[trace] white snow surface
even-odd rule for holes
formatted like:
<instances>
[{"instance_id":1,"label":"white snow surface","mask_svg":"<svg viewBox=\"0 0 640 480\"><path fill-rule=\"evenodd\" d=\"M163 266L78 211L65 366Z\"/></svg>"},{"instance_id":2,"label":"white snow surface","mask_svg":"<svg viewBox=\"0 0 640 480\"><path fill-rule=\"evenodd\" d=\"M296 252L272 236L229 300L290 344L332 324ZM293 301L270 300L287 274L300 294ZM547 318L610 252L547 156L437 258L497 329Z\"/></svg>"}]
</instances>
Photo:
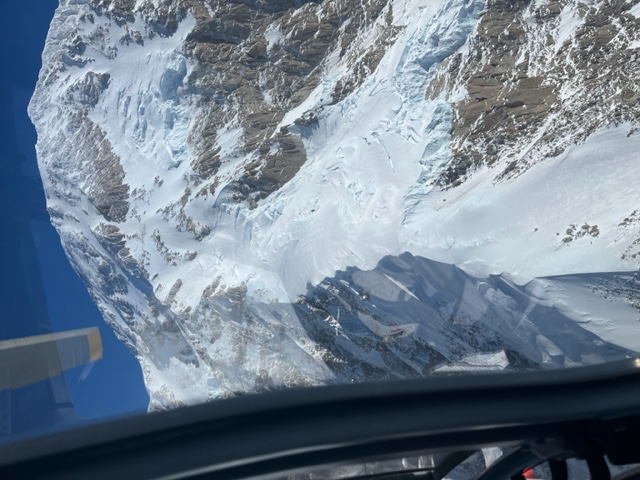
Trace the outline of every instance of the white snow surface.
<instances>
[{"instance_id":1,"label":"white snow surface","mask_svg":"<svg viewBox=\"0 0 640 480\"><path fill-rule=\"evenodd\" d=\"M480 354L475 354L464 357L458 362L453 364L446 364L439 367L434 370L435 373L474 372L501 371L510 365L504 350L497 351L499 352Z\"/></svg>"},{"instance_id":2,"label":"white snow surface","mask_svg":"<svg viewBox=\"0 0 640 480\"><path fill-rule=\"evenodd\" d=\"M144 46L119 44L123 29L101 16L91 25L77 20L85 6L71 0L62 1L51 29L43 63L58 66L56 41L88 28L106 30L104 42L89 47L84 56L92 59L86 66L68 66L37 91L30 112L39 130L38 153L50 209L64 214L55 223L73 265L86 279L98 281L99 269L73 250L75 244L89 245L105 259L110 257L91 232L102 219L73 182L73 159L61 158L61 144L53 132L63 131L69 115L64 96L68 88L91 71L110 74L110 84L89 116L103 130L122 164L131 194L129 216L118 226L125 235L132 256L145 266L154 295L177 315L199 306L204 290L220 276L222 288L244 285L250 300L289 302L305 291L307 283L316 284L348 265L371 270L383 256L405 252L460 266L477 276L510 272L521 285L536 277L585 272L627 271L639 268L633 242L640 237L640 222L619 225L640 206L640 134L629 135L629 125L604 128L562 154L538 164L513 180L495 182L502 165L478 171L461 186L443 191L432 183L450 158L451 98L425 99L425 89L439 62L456 52L466 53L466 38L472 34L484 3L479 0L394 0L394 24L404 28L375 71L355 92L336 105L323 105L326 97L348 66L333 62L331 72L302 105L285 115L284 127L309 110L317 112L319 126L304 138L308 159L294 178L251 211L246 205L229 203L223 187L215 200L190 196L184 210L198 226L211 227L211 234L199 241L179 224L177 209L192 174L189 135L199 119L197 98L180 94L192 66L182 52L182 42L196 22L188 16L173 36L146 38ZM126 293L96 298L101 309L137 349L150 393L160 399L173 389L177 403L192 403L218 390L214 374L173 359L177 346L150 346L138 331L123 320L114 303L121 298L134 305L141 319L152 318L149 296L132 284ZM228 124L218 131L222 162L220 180L230 182L247 159L237 156L235 146L242 131ZM617 343L640 351L632 323L614 327L606 323L606 312L582 320L587 327L615 339ZM559 45L577 28L570 12L565 12L556 39ZM579 233L584 224L597 227L598 235L586 234L565 242L568 228ZM300 333L299 350L317 359L321 358ZM282 32L270 30L267 40L270 48L282 38ZM322 367L311 367L318 382L329 375ZM222 358L231 351L218 342L216 353ZM391 277L387 278L409 295L414 294ZM140 17L130 28L145 29ZM566 301L567 310L579 310L579 306ZM149 360L152 349L161 360ZM44 68L41 83L51 73ZM161 238L164 251L153 238ZM127 276L117 265L114 271Z\"/></svg>"},{"instance_id":3,"label":"white snow surface","mask_svg":"<svg viewBox=\"0 0 640 480\"><path fill-rule=\"evenodd\" d=\"M289 297L303 292L307 282L316 283L348 264L371 269L382 256L409 250L410 243L402 237L403 223L416 204L426 199L430 189L423 187L449 159L450 109L446 101L425 101L424 90L438 62L462 48L466 37L473 29L481 3L448 0L425 2L395 2L393 8L396 23L407 27L395 44L384 57L375 73L355 92L338 105L325 108L319 118L320 125L305 142L308 159L295 178L248 215L246 222L251 230L250 250L261 263L275 268ZM321 85L298 110L302 112L317 106L323 97Z\"/></svg>"},{"instance_id":4,"label":"white snow surface","mask_svg":"<svg viewBox=\"0 0 640 480\"><path fill-rule=\"evenodd\" d=\"M640 313L620 293L605 291L598 285L588 281L588 275L568 275L564 276L536 279L526 285L526 289L535 303L556 308L584 328L594 333L604 340L624 347L634 351L640 351L639 319Z\"/></svg>"},{"instance_id":5,"label":"white snow surface","mask_svg":"<svg viewBox=\"0 0 640 480\"><path fill-rule=\"evenodd\" d=\"M638 228L624 229L619 224L637 208L638 196L632 182L640 178L640 135L627 136L628 128L622 126L615 128L605 128L590 137L584 144L576 146L559 156L537 165L518 178L504 183L493 183L494 173L489 170L478 172L470 181L455 189L430 192L414 215L406 219L398 236L407 250L438 260L459 264L477 275L508 272L523 281L536 277L571 273L633 270L637 264L621 258L620 253L638 237ZM599 228L598 237L587 235L567 243L562 242L572 224L579 230L585 223Z\"/></svg>"}]
</instances>

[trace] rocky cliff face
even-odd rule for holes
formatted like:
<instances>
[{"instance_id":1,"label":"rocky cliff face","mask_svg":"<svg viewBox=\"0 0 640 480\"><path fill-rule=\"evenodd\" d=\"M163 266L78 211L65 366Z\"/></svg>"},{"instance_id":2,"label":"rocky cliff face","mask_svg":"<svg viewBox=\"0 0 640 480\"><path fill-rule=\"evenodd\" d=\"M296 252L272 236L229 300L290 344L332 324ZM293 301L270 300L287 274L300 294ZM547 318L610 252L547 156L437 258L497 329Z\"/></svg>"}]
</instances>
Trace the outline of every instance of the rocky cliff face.
<instances>
[{"instance_id":1,"label":"rocky cliff face","mask_svg":"<svg viewBox=\"0 0 640 480\"><path fill-rule=\"evenodd\" d=\"M505 164L498 178L517 175L543 159L557 156L577 142L581 142L604 125L628 124L631 133L640 120L637 104L640 97L638 50L640 19L632 11L635 2L609 2L507 1L497 0L488 2L486 11L478 23L476 36L470 40L470 50L466 56L460 54L449 57L442 65L436 81L430 86L429 94L436 95L443 89L462 89L467 94L454 104L454 118L452 124L452 161L440 178L438 183L447 186L463 181L465 176L481 165Z\"/></svg>"},{"instance_id":2,"label":"rocky cliff face","mask_svg":"<svg viewBox=\"0 0 640 480\"><path fill-rule=\"evenodd\" d=\"M593 339L576 330L583 351L569 353L557 346L549 328L531 327L538 346L534 351L487 318L511 325L526 312L514 304L512 313L482 295L468 305L479 307L469 324L444 314L457 299L437 300L404 286L419 304L390 299L352 286L368 270L382 271L381 258L408 252L464 266L477 284L490 273L515 272L521 279L578 272L635 270L640 264L640 224L637 220L640 140L639 133L640 4L636 1L370 0L361 1L61 0L47 39L40 78L29 111L38 131L38 154L51 217L69 257L106 319L140 359L154 408L277 386L425 374L442 365L457 365L476 352L503 352L518 368L575 363L625 354L611 345L592 352ZM414 282L466 295L431 273ZM405 275L427 260L409 261ZM623 305L635 302L633 294L618 297Z\"/></svg>"}]
</instances>

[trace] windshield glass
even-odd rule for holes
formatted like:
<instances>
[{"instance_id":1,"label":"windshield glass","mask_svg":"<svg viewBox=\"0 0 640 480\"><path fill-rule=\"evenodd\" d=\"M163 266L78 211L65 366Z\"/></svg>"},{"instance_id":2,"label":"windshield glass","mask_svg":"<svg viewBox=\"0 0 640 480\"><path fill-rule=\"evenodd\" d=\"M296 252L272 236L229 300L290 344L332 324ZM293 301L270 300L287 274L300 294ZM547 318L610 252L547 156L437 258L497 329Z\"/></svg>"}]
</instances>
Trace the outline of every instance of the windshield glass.
<instances>
[{"instance_id":1,"label":"windshield glass","mask_svg":"<svg viewBox=\"0 0 640 480\"><path fill-rule=\"evenodd\" d=\"M520 0L219 1L215 0L41 0L37 3L1 0L3 157L2 319L0 334L0 442L128 415L289 388L391 379L574 367L634 357L640 349L640 130L640 3L636 1Z\"/></svg>"}]
</instances>

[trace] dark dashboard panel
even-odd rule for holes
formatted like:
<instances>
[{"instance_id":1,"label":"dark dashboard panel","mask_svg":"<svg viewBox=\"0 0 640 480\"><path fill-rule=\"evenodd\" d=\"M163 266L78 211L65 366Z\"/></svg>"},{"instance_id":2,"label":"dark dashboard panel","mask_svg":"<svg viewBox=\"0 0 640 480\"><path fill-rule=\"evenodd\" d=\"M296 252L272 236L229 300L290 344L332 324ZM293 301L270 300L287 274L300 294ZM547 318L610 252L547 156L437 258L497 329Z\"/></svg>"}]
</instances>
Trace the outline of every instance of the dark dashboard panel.
<instances>
[{"instance_id":1,"label":"dark dashboard panel","mask_svg":"<svg viewBox=\"0 0 640 480\"><path fill-rule=\"evenodd\" d=\"M513 374L508 373L434 378L294 390L238 398L112 422L0 447L0 477L41 479L212 478L220 479L269 478L325 467L411 455L447 453L437 458L448 458L455 453L462 462L465 453L489 446L508 446L520 454L495 463L481 479L509 478L506 474L550 459L583 458L595 464L606 455L611 463L640 463L640 360L631 360L596 366ZM443 474L435 465L426 473L437 479Z\"/></svg>"}]
</instances>

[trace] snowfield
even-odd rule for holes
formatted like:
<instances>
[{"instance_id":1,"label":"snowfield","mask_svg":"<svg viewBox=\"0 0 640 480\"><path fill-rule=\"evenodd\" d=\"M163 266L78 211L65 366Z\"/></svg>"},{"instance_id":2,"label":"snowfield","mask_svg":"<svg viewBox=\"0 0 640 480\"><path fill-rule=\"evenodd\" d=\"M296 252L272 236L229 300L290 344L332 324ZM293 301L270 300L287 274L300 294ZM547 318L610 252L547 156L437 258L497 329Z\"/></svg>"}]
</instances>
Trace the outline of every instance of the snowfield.
<instances>
[{"instance_id":1,"label":"snowfield","mask_svg":"<svg viewBox=\"0 0 640 480\"><path fill-rule=\"evenodd\" d=\"M628 135L629 126L605 128L593 135L583 144L575 146L563 154L535 166L521 176L509 182L495 182L493 171L478 172L472 180L453 190L432 192L416 214L405 221L401 235L406 249L439 260L463 265L467 270L480 274L508 272L524 281L535 277L576 273L633 270L636 262L621 258L623 253L639 236L638 225L624 226L624 219L632 215L638 204L637 191L632 184L640 178L640 134ZM579 235L585 225L589 225L589 233Z\"/></svg>"},{"instance_id":2,"label":"snowfield","mask_svg":"<svg viewBox=\"0 0 640 480\"><path fill-rule=\"evenodd\" d=\"M171 36L151 35L140 13L123 27L104 15L86 21L87 2L61 0L47 40L40 79L29 110L38 131L38 156L49 209L68 256L106 318L141 361L153 408L164 408L272 386L350 381L373 370L378 375L426 374L434 365L417 358L415 352L433 348L431 360L443 371L507 368L506 350L532 344L526 361L540 366L588 364L640 350L638 304L631 286L640 260L640 132L630 123L603 125L595 133L511 178L499 179L508 164L504 157L491 167L476 168L461 185L443 190L436 181L451 160L452 105L468 93L457 88L428 99L425 93L443 61L455 55L466 58L485 3L480 0L393 0L387 10L399 34L361 85L339 102L331 102L331 91L350 73L349 59L334 52L322 63L324 77L303 103L285 113L279 127L298 135L306 150L306 161L292 179L254 206L236 200L230 187L256 155L239 148L245 131L236 120L215 127L220 160L215 189L202 195L192 163L205 102L187 83L196 61L184 53L184 41L197 23L189 13ZM388 270L382 275L361 273L380 269L383 258L393 255L400 266L406 253L462 268L450 278L473 277L459 293L473 302L438 304L436 280L414 280L426 296ZM446 337L446 322L465 323L477 307L500 312L510 334L475 346ZM107 218L93 197L105 196L95 178L116 182L120 168L125 192L128 209L121 219ZM540 312L551 312L577 323L582 353L576 353L570 341L554 342ZM552 36L559 48L582 24L565 8ZM364 365L347 374L338 368L345 350ZM275 27L265 33L267 53L288 36ZM428 307L444 326L436 336L430 316L419 317ZM72 55L66 41L77 37L89 42ZM360 32L359 46L373 45L372 32ZM343 285L335 279L350 269L359 271ZM133 31L141 32L144 42L121 41ZM296 121L312 112L316 122L308 125ZM529 161L529 146L522 144L521 161ZM113 163L93 166L92 159L104 157ZM367 352L359 335L376 347ZM333 331L334 343L321 343ZM311 317L323 334L307 322ZM638 17L638 4L629 11Z\"/></svg>"}]
</instances>

